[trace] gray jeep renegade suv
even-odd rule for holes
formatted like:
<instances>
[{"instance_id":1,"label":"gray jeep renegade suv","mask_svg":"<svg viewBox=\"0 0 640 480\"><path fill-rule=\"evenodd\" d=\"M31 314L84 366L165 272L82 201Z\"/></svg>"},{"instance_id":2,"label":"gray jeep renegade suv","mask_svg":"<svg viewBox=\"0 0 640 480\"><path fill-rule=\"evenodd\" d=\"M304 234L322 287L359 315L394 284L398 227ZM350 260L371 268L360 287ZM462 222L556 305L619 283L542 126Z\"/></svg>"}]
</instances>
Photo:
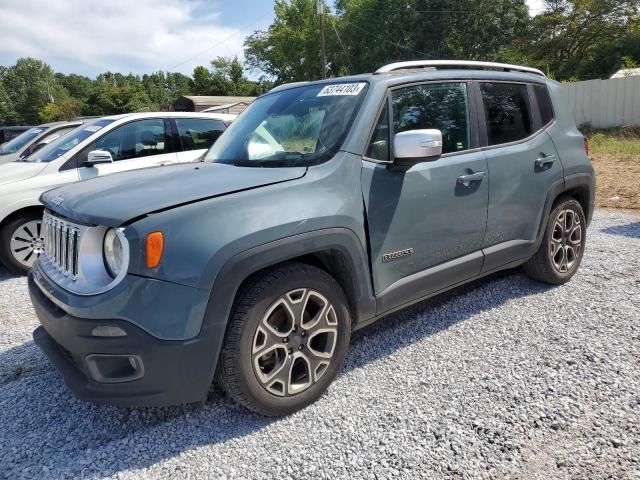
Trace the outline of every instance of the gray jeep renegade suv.
<instances>
[{"instance_id":1,"label":"gray jeep renegade suv","mask_svg":"<svg viewBox=\"0 0 640 480\"><path fill-rule=\"evenodd\" d=\"M560 86L535 69L499 64L424 61L389 65L372 74L281 86L257 99L211 148L202 162L127 172L59 188L43 194L46 249L29 276L30 293L41 324L33 335L77 396L93 402L148 406L203 401L215 379L238 402L264 415L288 414L317 400L341 370L352 332L391 312L492 272L521 265L530 277L553 285L569 281L581 262L593 208L594 180L584 141L561 97Z\"/></svg>"}]
</instances>

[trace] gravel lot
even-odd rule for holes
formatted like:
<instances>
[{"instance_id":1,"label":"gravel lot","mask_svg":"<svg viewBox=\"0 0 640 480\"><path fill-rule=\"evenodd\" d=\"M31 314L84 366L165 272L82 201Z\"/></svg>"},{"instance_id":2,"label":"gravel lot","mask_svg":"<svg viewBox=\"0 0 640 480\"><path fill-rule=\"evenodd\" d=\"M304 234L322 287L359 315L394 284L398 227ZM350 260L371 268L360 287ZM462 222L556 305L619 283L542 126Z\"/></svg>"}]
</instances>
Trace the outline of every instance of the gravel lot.
<instances>
[{"instance_id":1,"label":"gravel lot","mask_svg":"<svg viewBox=\"0 0 640 480\"><path fill-rule=\"evenodd\" d=\"M249 413L216 395L203 408L123 409L81 403L68 393L58 375L30 339L37 322L28 299L25 281L0 272L0 477L13 478L329 478L499 478L532 479L598 478L640 479L640 219L633 214L599 211L590 229L586 256L579 274L567 286L552 288L534 283L517 272L500 274L412 307L355 334L344 371L320 402L286 419L265 419Z\"/></svg>"}]
</instances>

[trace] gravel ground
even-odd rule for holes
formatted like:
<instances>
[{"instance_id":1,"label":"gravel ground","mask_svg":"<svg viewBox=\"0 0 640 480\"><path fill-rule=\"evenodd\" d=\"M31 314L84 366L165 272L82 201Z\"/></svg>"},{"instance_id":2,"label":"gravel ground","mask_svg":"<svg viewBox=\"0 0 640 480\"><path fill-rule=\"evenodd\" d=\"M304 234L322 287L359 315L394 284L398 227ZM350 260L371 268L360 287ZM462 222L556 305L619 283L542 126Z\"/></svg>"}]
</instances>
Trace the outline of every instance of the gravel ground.
<instances>
[{"instance_id":1,"label":"gravel ground","mask_svg":"<svg viewBox=\"0 0 640 480\"><path fill-rule=\"evenodd\" d=\"M590 229L586 256L578 275L567 285L555 288L536 284L517 272L499 274L412 307L355 334L344 371L319 403L285 419L266 419L246 412L218 395L201 408L127 409L89 405L71 397L60 378L30 339L37 322L28 300L25 281L0 272L0 477L13 478L304 478L381 478L640 479L640 219L628 213L599 211Z\"/></svg>"}]
</instances>

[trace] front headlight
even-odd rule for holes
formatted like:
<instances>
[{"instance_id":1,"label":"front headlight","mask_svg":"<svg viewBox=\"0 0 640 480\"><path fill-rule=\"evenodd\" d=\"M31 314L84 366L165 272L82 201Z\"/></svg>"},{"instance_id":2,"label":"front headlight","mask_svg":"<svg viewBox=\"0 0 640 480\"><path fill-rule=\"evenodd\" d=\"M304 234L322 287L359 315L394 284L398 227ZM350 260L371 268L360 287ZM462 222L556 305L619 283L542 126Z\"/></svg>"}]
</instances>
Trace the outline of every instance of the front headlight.
<instances>
[{"instance_id":1,"label":"front headlight","mask_svg":"<svg viewBox=\"0 0 640 480\"><path fill-rule=\"evenodd\" d=\"M103 248L103 255L106 269L110 275L114 278L118 277L123 268L127 268L124 264L125 257L124 252L124 244L125 240L122 233L118 230L111 228L106 233L104 237Z\"/></svg>"}]
</instances>

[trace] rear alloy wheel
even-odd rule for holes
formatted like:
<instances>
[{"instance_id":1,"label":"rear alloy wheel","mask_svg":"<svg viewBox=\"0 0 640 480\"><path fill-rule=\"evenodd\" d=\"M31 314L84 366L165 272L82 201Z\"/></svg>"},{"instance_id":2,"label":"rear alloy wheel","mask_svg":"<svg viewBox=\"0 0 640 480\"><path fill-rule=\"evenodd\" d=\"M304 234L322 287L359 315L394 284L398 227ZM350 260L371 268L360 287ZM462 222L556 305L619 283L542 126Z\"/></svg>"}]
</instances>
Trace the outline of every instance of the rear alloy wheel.
<instances>
[{"instance_id":1,"label":"rear alloy wheel","mask_svg":"<svg viewBox=\"0 0 640 480\"><path fill-rule=\"evenodd\" d=\"M302 408L319 398L339 372L346 356L350 335L350 318L345 297L338 283L324 271L309 265L291 263L269 272L254 282L236 302L235 311L230 323L219 365L218 378L227 393L237 401L252 410L265 415L286 415Z\"/></svg>"},{"instance_id":2,"label":"rear alloy wheel","mask_svg":"<svg viewBox=\"0 0 640 480\"><path fill-rule=\"evenodd\" d=\"M44 242L41 213L34 212L16 218L6 224L0 232L0 259L7 268L14 273L21 275L25 275L30 269L40 255L44 253Z\"/></svg>"},{"instance_id":3,"label":"rear alloy wheel","mask_svg":"<svg viewBox=\"0 0 640 480\"><path fill-rule=\"evenodd\" d=\"M536 280L555 285L567 283L577 270L583 257L586 234L586 220L581 206L574 198L564 197L557 201L550 214L546 230L541 245L535 255L524 264L523 268L526 274Z\"/></svg>"},{"instance_id":4,"label":"rear alloy wheel","mask_svg":"<svg viewBox=\"0 0 640 480\"><path fill-rule=\"evenodd\" d=\"M560 211L554 224L549 244L551 260L554 266L559 273L565 273L571 270L575 263L580 257L582 246L582 225L579 215L571 208Z\"/></svg>"}]
</instances>

